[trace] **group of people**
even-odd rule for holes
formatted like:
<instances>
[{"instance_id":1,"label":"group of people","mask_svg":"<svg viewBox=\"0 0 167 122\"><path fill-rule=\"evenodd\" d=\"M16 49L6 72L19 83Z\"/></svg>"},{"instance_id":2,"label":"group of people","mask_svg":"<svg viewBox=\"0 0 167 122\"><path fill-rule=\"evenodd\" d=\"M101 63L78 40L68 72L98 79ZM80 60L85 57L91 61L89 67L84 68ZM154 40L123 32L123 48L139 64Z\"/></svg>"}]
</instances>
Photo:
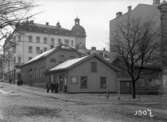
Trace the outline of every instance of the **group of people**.
<instances>
[{"instance_id":1,"label":"group of people","mask_svg":"<svg viewBox=\"0 0 167 122\"><path fill-rule=\"evenodd\" d=\"M16 83L17 83L18 87L19 86L23 85L23 80L22 79L18 79ZM9 83L11 84L16 82L12 82L12 79L9 79Z\"/></svg>"},{"instance_id":2,"label":"group of people","mask_svg":"<svg viewBox=\"0 0 167 122\"><path fill-rule=\"evenodd\" d=\"M48 94L50 90L51 92L52 93L58 93L58 86L59 88L58 83L54 83L48 82L46 85L46 90Z\"/></svg>"}]
</instances>

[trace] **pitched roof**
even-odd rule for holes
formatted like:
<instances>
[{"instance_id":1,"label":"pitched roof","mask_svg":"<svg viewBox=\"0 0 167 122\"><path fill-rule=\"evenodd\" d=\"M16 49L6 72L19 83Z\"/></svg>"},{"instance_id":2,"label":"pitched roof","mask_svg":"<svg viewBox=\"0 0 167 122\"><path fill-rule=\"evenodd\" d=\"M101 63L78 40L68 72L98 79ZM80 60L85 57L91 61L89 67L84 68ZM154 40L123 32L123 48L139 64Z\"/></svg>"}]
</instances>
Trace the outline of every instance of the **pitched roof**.
<instances>
[{"instance_id":1,"label":"pitched roof","mask_svg":"<svg viewBox=\"0 0 167 122\"><path fill-rule=\"evenodd\" d=\"M57 50L57 51L61 49L66 50L74 50L72 51L76 50L75 51L77 50L73 48L65 45L61 45L59 46L58 46L49 50L42 53L36 56L27 62L23 64L23 66L31 63L38 60L43 58L46 57L51 54L55 51ZM80 54L79 51L78 53Z\"/></svg>"},{"instance_id":2,"label":"pitched roof","mask_svg":"<svg viewBox=\"0 0 167 122\"><path fill-rule=\"evenodd\" d=\"M52 53L56 48L52 48L54 49L51 49L36 56L24 64L24 65L27 64L31 63L35 61L45 57Z\"/></svg>"},{"instance_id":3,"label":"pitched roof","mask_svg":"<svg viewBox=\"0 0 167 122\"><path fill-rule=\"evenodd\" d=\"M70 60L68 60L58 65L51 69L49 70L52 71L61 70L66 69L75 64L88 57L89 56L84 56L84 57L72 59Z\"/></svg>"},{"instance_id":4,"label":"pitched roof","mask_svg":"<svg viewBox=\"0 0 167 122\"><path fill-rule=\"evenodd\" d=\"M113 53L112 51L112 53L106 50L99 50L85 49L78 49L78 51L84 55L89 55L94 53L98 55L103 57L106 61L111 62L114 60L115 60L116 56L117 57L116 53Z\"/></svg>"},{"instance_id":5,"label":"pitched roof","mask_svg":"<svg viewBox=\"0 0 167 122\"><path fill-rule=\"evenodd\" d=\"M140 18L142 22L145 21L143 22L147 21L145 22L152 21L157 21L159 24L160 20L160 12L157 6L146 4L138 4L134 9L130 11L130 15L137 19ZM127 19L127 17L129 14L129 12L126 12L126 13L122 15L111 20L110 19L111 23L113 21L120 21L124 20L123 21Z\"/></svg>"},{"instance_id":6,"label":"pitched roof","mask_svg":"<svg viewBox=\"0 0 167 122\"><path fill-rule=\"evenodd\" d=\"M79 58L71 59L64 62L60 64L59 64L56 66L50 69L49 72L53 72L58 71L66 70L73 67L74 66L75 66L85 61L86 61L91 58L95 57L99 59L101 61L107 65L111 68L117 71L119 70L115 67L111 65L101 57L95 54L91 54L93 55L86 56Z\"/></svg>"},{"instance_id":7,"label":"pitched roof","mask_svg":"<svg viewBox=\"0 0 167 122\"><path fill-rule=\"evenodd\" d=\"M70 30L60 27L48 25L46 25L35 23L27 23L25 22L23 23L16 24L16 31L22 31L33 32L40 33L51 34L58 35L69 36L73 36L71 30Z\"/></svg>"}]
</instances>

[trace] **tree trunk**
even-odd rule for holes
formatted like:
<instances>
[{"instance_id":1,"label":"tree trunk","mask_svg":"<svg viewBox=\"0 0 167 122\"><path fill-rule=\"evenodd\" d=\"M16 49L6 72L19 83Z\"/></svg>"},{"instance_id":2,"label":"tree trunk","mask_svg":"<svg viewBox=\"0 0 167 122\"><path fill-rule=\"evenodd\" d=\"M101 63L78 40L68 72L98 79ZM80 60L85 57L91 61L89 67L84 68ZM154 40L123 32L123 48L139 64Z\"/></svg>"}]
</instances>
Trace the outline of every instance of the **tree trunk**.
<instances>
[{"instance_id":1,"label":"tree trunk","mask_svg":"<svg viewBox=\"0 0 167 122\"><path fill-rule=\"evenodd\" d=\"M135 82L136 81L132 80L132 98L135 99L136 99L136 91Z\"/></svg>"}]
</instances>

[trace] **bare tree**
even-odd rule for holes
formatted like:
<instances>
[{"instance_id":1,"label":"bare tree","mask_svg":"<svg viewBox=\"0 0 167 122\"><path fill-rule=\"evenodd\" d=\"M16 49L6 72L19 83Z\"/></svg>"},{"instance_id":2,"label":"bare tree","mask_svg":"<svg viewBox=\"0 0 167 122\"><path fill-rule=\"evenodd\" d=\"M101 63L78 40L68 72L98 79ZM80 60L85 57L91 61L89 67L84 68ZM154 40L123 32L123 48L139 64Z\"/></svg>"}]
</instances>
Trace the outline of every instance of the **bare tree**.
<instances>
[{"instance_id":1,"label":"bare tree","mask_svg":"<svg viewBox=\"0 0 167 122\"><path fill-rule=\"evenodd\" d=\"M14 27L15 24L21 21L26 19L27 18L31 17L31 16L27 14L29 14L29 10L33 7L35 6L31 3L33 2L28 2L21 0L0 0L0 41L5 38L11 34L11 28L9 27Z\"/></svg>"},{"instance_id":2,"label":"bare tree","mask_svg":"<svg viewBox=\"0 0 167 122\"><path fill-rule=\"evenodd\" d=\"M154 23L149 21L150 22L144 22L139 18L135 19L131 18L127 18L129 19L122 22L118 22L116 25L116 30L113 34L113 42L115 42L111 45L114 50L121 58L123 62L123 68L127 73L131 79L132 87L132 98L135 99L136 97L136 86L135 84L137 80L141 77L141 74L143 70L143 66L146 64L147 64L152 60L154 56L158 56L156 54L159 46L157 38L158 34L155 30L155 28L151 28L154 26Z\"/></svg>"}]
</instances>

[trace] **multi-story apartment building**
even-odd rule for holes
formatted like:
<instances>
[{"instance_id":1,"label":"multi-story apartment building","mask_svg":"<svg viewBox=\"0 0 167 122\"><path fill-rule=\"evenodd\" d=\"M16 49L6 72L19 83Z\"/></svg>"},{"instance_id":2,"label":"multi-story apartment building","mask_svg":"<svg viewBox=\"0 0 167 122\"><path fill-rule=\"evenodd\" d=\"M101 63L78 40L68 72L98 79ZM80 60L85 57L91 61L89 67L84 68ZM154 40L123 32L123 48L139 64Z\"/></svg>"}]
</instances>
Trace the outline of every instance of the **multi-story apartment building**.
<instances>
[{"instance_id":1,"label":"multi-story apartment building","mask_svg":"<svg viewBox=\"0 0 167 122\"><path fill-rule=\"evenodd\" d=\"M118 12L116 13L116 17L114 19L110 20L109 24L110 34L109 32L110 44L110 51L113 52L114 50L114 46L115 41L114 37L117 32L119 32L119 24L125 24L129 21L135 20L137 25L137 23L145 23L150 22L154 23L153 29L154 29L158 32L160 32L160 12L158 8L158 7L160 4L160 0L153 0L153 4L142 4L142 3L137 5L136 7L132 9L132 6L128 6L128 11L126 13ZM160 36L155 40L160 41Z\"/></svg>"},{"instance_id":2,"label":"multi-story apartment building","mask_svg":"<svg viewBox=\"0 0 167 122\"><path fill-rule=\"evenodd\" d=\"M20 71L19 66L23 64L37 55L48 50L49 49L57 46L61 44L65 44L69 46L74 48L78 48L82 49L86 48L86 34L85 30L80 24L80 19L76 17L74 26L70 29L66 29L62 27L61 26L59 22L55 25L57 26L49 25L48 21L45 25L42 24L34 23L34 21L28 21L16 24L13 36L10 36L5 42L3 47L4 51L5 61L4 66L4 70L5 76L7 80L12 80L13 82L20 77Z\"/></svg>"}]
</instances>

